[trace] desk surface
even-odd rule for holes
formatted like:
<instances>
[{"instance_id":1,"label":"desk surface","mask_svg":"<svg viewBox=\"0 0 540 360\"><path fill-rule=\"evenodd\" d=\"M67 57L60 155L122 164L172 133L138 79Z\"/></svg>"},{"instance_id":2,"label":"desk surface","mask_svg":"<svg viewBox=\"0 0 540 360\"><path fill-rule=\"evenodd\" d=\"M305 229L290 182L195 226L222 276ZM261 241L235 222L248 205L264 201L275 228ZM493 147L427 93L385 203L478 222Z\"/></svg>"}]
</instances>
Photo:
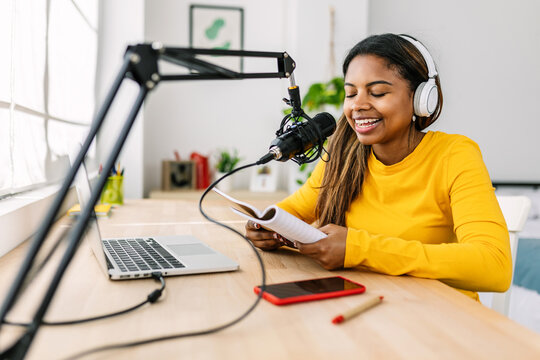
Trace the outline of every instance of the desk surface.
<instances>
[{"instance_id":1,"label":"desk surface","mask_svg":"<svg viewBox=\"0 0 540 360\"><path fill-rule=\"evenodd\" d=\"M248 190L231 190L228 194L235 198L242 199L250 199L250 201L269 201L280 200L286 197L288 193L284 191L266 192L252 192ZM199 200L204 191L202 190L178 190L174 191L152 190L149 195L149 198L154 199L165 199L188 200ZM217 199L219 196L212 191L207 194L208 199L212 198Z\"/></svg>"},{"instance_id":2,"label":"desk surface","mask_svg":"<svg viewBox=\"0 0 540 360\"><path fill-rule=\"evenodd\" d=\"M367 294L385 295L382 304L341 325L330 323L334 316L362 302L366 294L278 307L263 300L247 318L229 329L213 334L100 353L85 358L100 359L179 358L202 359L335 359L353 358L400 359L540 359L540 336L438 281L404 276L396 277L355 270L326 271L311 260L291 250L281 250L273 252L261 252L266 266L268 283L341 275L366 285ZM108 344L205 329L226 323L246 311L256 298L252 289L262 281L259 265L251 248L243 239L216 225L208 223L199 213L194 201L164 200L133 200L114 210L110 218L100 222L105 237L171 234L193 234L238 262L241 268L237 272L172 277L166 278L167 288L160 301L119 317L90 323L65 327L42 327L31 348L28 359L64 358L84 350ZM87 244L83 243L62 281L46 317L50 321L71 319L103 314L128 307L142 301L158 284L152 280L109 281L99 268ZM212 200L203 205L208 214L242 231L244 222L240 220L218 201ZM9 315L10 320L26 321L41 280L39 277ZM28 245L24 244L0 259L0 273L4 279L12 279ZM2 348L18 333L16 327L4 326L0 344ZM57 224L54 234L65 230L67 218ZM0 293L5 294L10 281L1 281ZM269 200L256 200L256 206L269 205ZM43 278L50 271L46 268L42 273Z\"/></svg>"}]
</instances>

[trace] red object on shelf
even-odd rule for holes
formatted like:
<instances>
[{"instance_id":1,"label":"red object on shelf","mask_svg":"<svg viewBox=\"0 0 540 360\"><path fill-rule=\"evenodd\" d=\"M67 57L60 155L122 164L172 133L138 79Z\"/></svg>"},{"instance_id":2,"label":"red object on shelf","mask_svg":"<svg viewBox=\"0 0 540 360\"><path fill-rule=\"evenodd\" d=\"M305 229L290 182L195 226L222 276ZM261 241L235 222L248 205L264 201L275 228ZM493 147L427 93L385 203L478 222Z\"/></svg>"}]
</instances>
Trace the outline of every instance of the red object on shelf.
<instances>
[{"instance_id":1,"label":"red object on shelf","mask_svg":"<svg viewBox=\"0 0 540 360\"><path fill-rule=\"evenodd\" d=\"M196 172L196 185L197 189L206 189L210 184L210 176L208 158L196 152L190 154L190 159L195 162Z\"/></svg>"}]
</instances>

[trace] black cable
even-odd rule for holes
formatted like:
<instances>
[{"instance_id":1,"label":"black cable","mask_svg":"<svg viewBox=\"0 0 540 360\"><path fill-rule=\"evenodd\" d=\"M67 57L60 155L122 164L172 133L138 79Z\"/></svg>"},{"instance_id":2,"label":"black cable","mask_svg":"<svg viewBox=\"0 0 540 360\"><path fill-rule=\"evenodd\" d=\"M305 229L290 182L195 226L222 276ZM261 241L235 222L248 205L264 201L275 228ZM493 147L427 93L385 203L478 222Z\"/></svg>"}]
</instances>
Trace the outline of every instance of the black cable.
<instances>
[{"instance_id":1,"label":"black cable","mask_svg":"<svg viewBox=\"0 0 540 360\"><path fill-rule=\"evenodd\" d=\"M159 272L155 272L151 274L153 278L161 282L161 288L155 290L147 296L146 300L129 308L116 312L108 314L87 318L74 320L60 321L55 322L45 321L41 322L42 325L51 326L56 326L73 325L109 318L121 315L132 311L148 303L155 303L159 298L162 294L166 286L165 281L163 275ZM4 324L18 326L22 326L27 327L32 324L27 323L13 322L8 320L4 320Z\"/></svg>"},{"instance_id":2,"label":"black cable","mask_svg":"<svg viewBox=\"0 0 540 360\"><path fill-rule=\"evenodd\" d=\"M242 320L254 310L262 298L262 295L266 287L266 274L263 260L260 254L256 248L247 237L235 229L212 218L205 213L202 208L202 204L203 200L209 191L217 185L223 179L239 171L252 166L257 165L257 163L253 163L235 169L229 172L211 184L203 193L199 201L199 210L204 217L211 222L230 230L243 238L250 246L255 253L261 268L262 283L260 287L261 289L254 302L246 311L236 318L226 323L215 327L192 332L175 334L146 339L137 341L122 343L106 345L81 352L71 356L65 360L77 359L95 353L109 350L127 348L176 339L210 334L218 332L234 325Z\"/></svg>"}]
</instances>

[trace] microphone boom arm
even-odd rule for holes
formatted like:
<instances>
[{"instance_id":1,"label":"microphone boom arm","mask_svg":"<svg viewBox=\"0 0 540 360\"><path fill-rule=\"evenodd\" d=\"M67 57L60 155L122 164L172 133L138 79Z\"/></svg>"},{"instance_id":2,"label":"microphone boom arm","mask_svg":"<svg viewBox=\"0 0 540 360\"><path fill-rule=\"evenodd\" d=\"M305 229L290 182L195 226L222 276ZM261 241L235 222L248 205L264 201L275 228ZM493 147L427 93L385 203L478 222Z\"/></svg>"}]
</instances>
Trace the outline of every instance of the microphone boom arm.
<instances>
[{"instance_id":1,"label":"microphone boom arm","mask_svg":"<svg viewBox=\"0 0 540 360\"><path fill-rule=\"evenodd\" d=\"M112 170L126 139L148 93L156 87L160 81L201 80L232 80L262 78L289 78L295 69L295 61L285 52L269 52L234 50L202 49L175 47L165 47L158 42L128 46L124 56L124 61L103 103L94 117L88 134L82 146L32 241L24 260L0 308L0 331L8 313L30 281L30 274L38 253L52 227L78 171L112 104L125 78L133 79L139 86L139 93L133 104L110 154L104 164L103 174L108 174ZM69 234L66 248L30 324L23 335L10 347L0 353L0 359L19 359L24 358L41 324L58 286L83 237L89 222L95 217L94 208L106 183L106 176L100 176L96 184L92 189L90 199L81 212ZM273 58L277 60L277 72L247 73L234 71L198 58L197 55L209 55L239 57L252 57ZM159 59L192 70L189 74L160 75L158 63Z\"/></svg>"},{"instance_id":2,"label":"microphone boom arm","mask_svg":"<svg viewBox=\"0 0 540 360\"><path fill-rule=\"evenodd\" d=\"M159 43L154 43L150 45L146 44L131 46L127 47L129 52L132 47L136 53L139 47L150 47L154 50L152 53L152 59L147 60L156 63L159 59L196 71L189 74L160 75L160 80L164 81L187 80L254 79L252 78L289 78L292 74L296 65L293 59L285 52L268 52L237 50L203 49L192 48L170 47L164 47ZM274 72L252 73L237 72L209 62L196 57L198 55L228 56L231 57L246 57L273 58L277 60L278 71Z\"/></svg>"}]
</instances>

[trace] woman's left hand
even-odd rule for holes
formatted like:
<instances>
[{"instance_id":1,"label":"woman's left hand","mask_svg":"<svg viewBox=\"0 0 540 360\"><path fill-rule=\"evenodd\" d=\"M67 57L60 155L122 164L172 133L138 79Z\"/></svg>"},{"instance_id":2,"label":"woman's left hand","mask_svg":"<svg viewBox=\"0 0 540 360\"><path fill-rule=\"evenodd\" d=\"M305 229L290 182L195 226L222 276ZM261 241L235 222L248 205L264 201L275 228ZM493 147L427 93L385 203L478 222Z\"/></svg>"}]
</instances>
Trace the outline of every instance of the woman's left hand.
<instances>
[{"instance_id":1,"label":"woman's left hand","mask_svg":"<svg viewBox=\"0 0 540 360\"><path fill-rule=\"evenodd\" d=\"M330 270L340 268L344 266L346 240L348 229L344 227L333 224L328 224L318 229L328 235L327 237L311 244L303 244L297 241L296 245L301 253L312 258L320 264L325 269Z\"/></svg>"}]
</instances>

